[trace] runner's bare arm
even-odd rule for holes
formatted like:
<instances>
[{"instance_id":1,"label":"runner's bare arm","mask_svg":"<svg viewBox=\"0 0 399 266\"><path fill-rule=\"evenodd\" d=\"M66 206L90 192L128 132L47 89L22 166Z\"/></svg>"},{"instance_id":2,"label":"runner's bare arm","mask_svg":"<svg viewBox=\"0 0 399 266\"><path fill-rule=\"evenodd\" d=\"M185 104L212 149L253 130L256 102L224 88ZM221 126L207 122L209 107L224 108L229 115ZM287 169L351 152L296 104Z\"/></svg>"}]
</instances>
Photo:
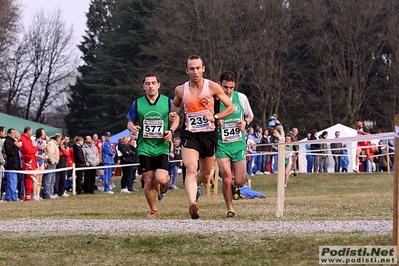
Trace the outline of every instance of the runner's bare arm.
<instances>
[{"instance_id":1,"label":"runner's bare arm","mask_svg":"<svg viewBox=\"0 0 399 266\"><path fill-rule=\"evenodd\" d=\"M176 112L172 112L168 115L172 115L173 117L173 121L171 120L170 119L171 123L171 124L169 129L173 131L173 132L176 131L179 125L180 119L179 115L176 114ZM174 115L175 114L177 115Z\"/></svg>"},{"instance_id":2,"label":"runner's bare arm","mask_svg":"<svg viewBox=\"0 0 399 266\"><path fill-rule=\"evenodd\" d=\"M210 82L209 87L210 85L210 90L212 95L217 97L225 106L226 108L217 114L219 119L222 119L228 116L234 112L234 106L229 98L225 93L222 88L219 84L214 82Z\"/></svg>"},{"instance_id":3,"label":"runner's bare arm","mask_svg":"<svg viewBox=\"0 0 399 266\"><path fill-rule=\"evenodd\" d=\"M183 85L179 85L181 86L177 86L175 90L175 96L173 102L172 109L169 115L169 119L172 123L173 122L179 117L179 113L181 108L183 93Z\"/></svg>"}]
</instances>

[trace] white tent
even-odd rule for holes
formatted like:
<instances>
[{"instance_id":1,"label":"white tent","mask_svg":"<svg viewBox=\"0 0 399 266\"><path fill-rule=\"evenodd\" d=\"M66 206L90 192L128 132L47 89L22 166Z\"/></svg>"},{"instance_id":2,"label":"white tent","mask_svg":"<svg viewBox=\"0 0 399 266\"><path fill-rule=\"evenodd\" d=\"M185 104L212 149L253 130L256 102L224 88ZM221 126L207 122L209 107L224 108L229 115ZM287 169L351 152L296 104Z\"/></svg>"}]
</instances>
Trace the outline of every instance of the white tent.
<instances>
[{"instance_id":1,"label":"white tent","mask_svg":"<svg viewBox=\"0 0 399 266\"><path fill-rule=\"evenodd\" d=\"M323 131L328 131L328 137L326 138L332 141L327 145L330 150L330 143L337 142L342 142L343 146L345 144L347 145L348 155L349 159L348 172L352 172L354 168L355 160L356 156L357 142L353 142L346 140L338 141L341 138L345 138L357 136L357 131L354 129L338 123L338 124L322 130L317 131L320 136ZM300 144L299 147L300 152L299 161L299 172L306 172L307 167L306 152L305 144ZM327 161L328 167L328 172L334 172L334 160L331 153L329 149ZM336 130L340 132L340 138L336 140L335 135ZM305 139L300 140L300 142L307 141L306 137Z\"/></svg>"}]
</instances>

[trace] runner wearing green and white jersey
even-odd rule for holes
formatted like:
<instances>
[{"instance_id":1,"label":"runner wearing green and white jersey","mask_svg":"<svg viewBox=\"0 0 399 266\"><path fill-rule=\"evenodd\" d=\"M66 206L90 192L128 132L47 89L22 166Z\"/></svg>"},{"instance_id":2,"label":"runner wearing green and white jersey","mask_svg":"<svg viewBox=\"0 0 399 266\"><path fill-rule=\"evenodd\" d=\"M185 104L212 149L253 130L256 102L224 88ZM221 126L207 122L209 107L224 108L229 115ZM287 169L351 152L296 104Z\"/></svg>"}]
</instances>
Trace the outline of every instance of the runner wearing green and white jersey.
<instances>
[{"instance_id":1,"label":"runner wearing green and white jersey","mask_svg":"<svg viewBox=\"0 0 399 266\"><path fill-rule=\"evenodd\" d=\"M246 151L245 128L250 124L253 119L253 113L247 98L244 94L234 91L236 83L234 72L223 72L220 77L219 82L225 93L231 100L235 108L235 112L227 117L218 121L219 130L217 150L215 154L223 182L222 188L227 210L227 217L234 217L235 215L232 204L232 198L239 199L240 195L240 189L245 183L247 179L246 166ZM224 106L221 102L220 106L220 110L224 110ZM234 183L232 179L233 174L231 168L233 168L234 174Z\"/></svg>"}]
</instances>

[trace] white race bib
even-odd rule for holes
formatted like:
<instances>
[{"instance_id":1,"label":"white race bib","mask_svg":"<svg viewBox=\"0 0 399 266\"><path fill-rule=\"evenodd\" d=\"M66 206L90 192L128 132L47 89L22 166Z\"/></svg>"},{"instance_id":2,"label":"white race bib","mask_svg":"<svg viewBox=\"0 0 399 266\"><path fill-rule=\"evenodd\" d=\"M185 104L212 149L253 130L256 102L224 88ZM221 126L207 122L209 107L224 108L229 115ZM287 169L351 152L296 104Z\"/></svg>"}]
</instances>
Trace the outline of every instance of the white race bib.
<instances>
[{"instance_id":1,"label":"white race bib","mask_svg":"<svg viewBox=\"0 0 399 266\"><path fill-rule=\"evenodd\" d=\"M241 131L238 127L236 123L232 123L234 124L224 124L221 126L222 132L222 139L223 143L228 143L240 141L242 140L242 136Z\"/></svg>"},{"instance_id":2,"label":"white race bib","mask_svg":"<svg viewBox=\"0 0 399 266\"><path fill-rule=\"evenodd\" d=\"M163 120L143 120L143 137L146 138L163 138L164 129L164 125Z\"/></svg>"},{"instance_id":3,"label":"white race bib","mask_svg":"<svg viewBox=\"0 0 399 266\"><path fill-rule=\"evenodd\" d=\"M209 110L203 110L203 111L188 113L187 114L188 130L191 132L202 132L213 131L215 128L214 124L203 116L209 114Z\"/></svg>"}]
</instances>

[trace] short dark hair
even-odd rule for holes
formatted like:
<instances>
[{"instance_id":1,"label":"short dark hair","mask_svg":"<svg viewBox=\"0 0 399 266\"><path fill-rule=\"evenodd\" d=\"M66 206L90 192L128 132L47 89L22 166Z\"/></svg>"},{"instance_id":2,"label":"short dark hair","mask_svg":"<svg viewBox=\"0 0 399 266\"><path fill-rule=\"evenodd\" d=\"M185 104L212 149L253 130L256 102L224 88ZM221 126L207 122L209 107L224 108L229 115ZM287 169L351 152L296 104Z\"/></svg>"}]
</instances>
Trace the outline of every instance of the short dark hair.
<instances>
[{"instance_id":1,"label":"short dark hair","mask_svg":"<svg viewBox=\"0 0 399 266\"><path fill-rule=\"evenodd\" d=\"M202 57L198 55L190 55L186 60L186 62L185 63L187 69L188 65L188 61L191 60L200 59L202 63L202 65L204 65L204 61Z\"/></svg>"},{"instance_id":2,"label":"short dark hair","mask_svg":"<svg viewBox=\"0 0 399 266\"><path fill-rule=\"evenodd\" d=\"M158 83L159 83L159 79L158 79L157 75L150 73L148 74L147 74L143 77L142 84L146 83L145 82L145 79L148 77L155 77Z\"/></svg>"},{"instance_id":3,"label":"short dark hair","mask_svg":"<svg viewBox=\"0 0 399 266\"><path fill-rule=\"evenodd\" d=\"M11 134L12 131L16 129L13 128L9 128L7 131L7 134Z\"/></svg>"},{"instance_id":4,"label":"short dark hair","mask_svg":"<svg viewBox=\"0 0 399 266\"><path fill-rule=\"evenodd\" d=\"M0 132L4 131L5 127L4 126L0 126Z\"/></svg>"},{"instance_id":5,"label":"short dark hair","mask_svg":"<svg viewBox=\"0 0 399 266\"><path fill-rule=\"evenodd\" d=\"M30 126L26 126L24 129L23 133L27 133L28 131L32 129Z\"/></svg>"},{"instance_id":6,"label":"short dark hair","mask_svg":"<svg viewBox=\"0 0 399 266\"><path fill-rule=\"evenodd\" d=\"M38 128L35 133L36 137L36 139L41 137L42 135L42 131L45 129L43 128Z\"/></svg>"},{"instance_id":7,"label":"short dark hair","mask_svg":"<svg viewBox=\"0 0 399 266\"><path fill-rule=\"evenodd\" d=\"M226 71L221 74L219 80L221 84L224 81L232 82L236 82L236 77L234 73L230 71Z\"/></svg>"},{"instance_id":8,"label":"short dark hair","mask_svg":"<svg viewBox=\"0 0 399 266\"><path fill-rule=\"evenodd\" d=\"M61 134L58 133L54 134L52 137L51 135L51 139L55 140L60 139L61 139Z\"/></svg>"}]
</instances>

